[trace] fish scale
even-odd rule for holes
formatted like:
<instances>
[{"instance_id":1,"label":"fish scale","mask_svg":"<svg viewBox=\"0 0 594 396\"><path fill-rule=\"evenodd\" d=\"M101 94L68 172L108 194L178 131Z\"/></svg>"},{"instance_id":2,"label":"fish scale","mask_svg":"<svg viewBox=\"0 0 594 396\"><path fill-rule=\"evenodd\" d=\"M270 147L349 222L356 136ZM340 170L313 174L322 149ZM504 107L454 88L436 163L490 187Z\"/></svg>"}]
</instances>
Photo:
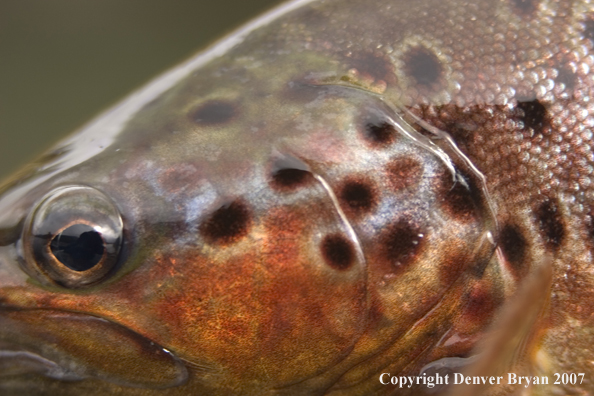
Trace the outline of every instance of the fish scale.
<instances>
[{"instance_id":1,"label":"fish scale","mask_svg":"<svg viewBox=\"0 0 594 396\"><path fill-rule=\"evenodd\" d=\"M31 395L76 394L184 395L189 394L419 394L425 387L403 389L380 383L380 374L411 375L469 372L549 376L549 386L494 386L483 390L490 394L592 393L592 240L592 118L590 104L594 8L588 1L418 1L333 1L291 2L146 86L0 186L0 363L11 370L0 378L2 392ZM582 384L552 384L554 373L586 373ZM83 261L76 270L58 257ZM104 351L108 346L119 365L111 365ZM90 251L100 254L99 262L91 261ZM551 266L552 279L543 275Z\"/></svg>"}]
</instances>

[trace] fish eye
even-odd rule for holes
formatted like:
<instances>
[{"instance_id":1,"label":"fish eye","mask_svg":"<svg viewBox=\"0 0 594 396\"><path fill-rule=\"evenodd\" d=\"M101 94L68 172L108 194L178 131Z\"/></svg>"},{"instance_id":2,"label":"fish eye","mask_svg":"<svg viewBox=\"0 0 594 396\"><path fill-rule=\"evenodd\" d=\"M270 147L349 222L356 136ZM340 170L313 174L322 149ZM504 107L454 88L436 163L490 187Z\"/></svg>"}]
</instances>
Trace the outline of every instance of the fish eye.
<instances>
[{"instance_id":1,"label":"fish eye","mask_svg":"<svg viewBox=\"0 0 594 396\"><path fill-rule=\"evenodd\" d=\"M123 222L119 211L110 199L98 190L87 186L65 186L54 189L43 197L32 211L27 219L22 238L25 270L45 283L54 284L71 288L78 288L97 283L107 278L116 266L123 241Z\"/></svg>"}]
</instances>

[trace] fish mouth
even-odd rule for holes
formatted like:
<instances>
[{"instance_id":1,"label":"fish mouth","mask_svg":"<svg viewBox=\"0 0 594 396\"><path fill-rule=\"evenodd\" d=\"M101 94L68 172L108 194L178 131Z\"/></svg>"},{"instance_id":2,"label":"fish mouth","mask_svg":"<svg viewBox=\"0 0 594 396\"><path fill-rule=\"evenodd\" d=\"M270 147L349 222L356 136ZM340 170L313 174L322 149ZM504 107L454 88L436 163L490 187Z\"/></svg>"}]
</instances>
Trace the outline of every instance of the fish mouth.
<instances>
[{"instance_id":1,"label":"fish mouth","mask_svg":"<svg viewBox=\"0 0 594 396\"><path fill-rule=\"evenodd\" d=\"M46 309L20 309L2 307L0 311L0 377L36 374L59 380L74 381L90 378L98 379L124 386L144 388L167 388L182 385L188 380L188 370L182 360L166 349L147 338L121 325L102 318L75 312Z\"/></svg>"}]
</instances>

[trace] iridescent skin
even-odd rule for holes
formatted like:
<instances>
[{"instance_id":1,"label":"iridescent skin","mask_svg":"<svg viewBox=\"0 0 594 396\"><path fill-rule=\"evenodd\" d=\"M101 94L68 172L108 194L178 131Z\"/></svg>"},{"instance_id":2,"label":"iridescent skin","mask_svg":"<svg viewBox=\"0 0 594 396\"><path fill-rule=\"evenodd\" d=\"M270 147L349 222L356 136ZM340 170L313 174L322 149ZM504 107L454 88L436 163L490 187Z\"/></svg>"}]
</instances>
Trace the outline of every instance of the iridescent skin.
<instances>
[{"instance_id":1,"label":"iridescent skin","mask_svg":"<svg viewBox=\"0 0 594 396\"><path fill-rule=\"evenodd\" d=\"M3 185L0 200L0 364L11 369L0 381L2 391L32 395L61 395L309 394L358 394L395 392L378 381L381 373L414 375L440 359L472 356L495 318L514 308L514 293L547 263L552 263L552 281L544 283L539 301L520 301L527 311L545 309L525 328L508 330L517 357L506 369L552 377L552 372L586 372L582 385L561 387L560 391L594 392L592 365L594 278L591 272L594 226L591 211L594 202L591 103L594 27L594 7L583 1L372 1L335 0L291 3L137 93ZM107 278L76 290L61 286L34 270L36 262L23 262L27 218L42 197L59 186L87 185L110 197L123 216L125 244L118 267ZM24 358L6 359L6 350L34 353L63 368L52 378L37 374ZM527 389L529 393L551 393L556 386ZM511 393L515 388L490 388L493 393Z\"/></svg>"}]
</instances>

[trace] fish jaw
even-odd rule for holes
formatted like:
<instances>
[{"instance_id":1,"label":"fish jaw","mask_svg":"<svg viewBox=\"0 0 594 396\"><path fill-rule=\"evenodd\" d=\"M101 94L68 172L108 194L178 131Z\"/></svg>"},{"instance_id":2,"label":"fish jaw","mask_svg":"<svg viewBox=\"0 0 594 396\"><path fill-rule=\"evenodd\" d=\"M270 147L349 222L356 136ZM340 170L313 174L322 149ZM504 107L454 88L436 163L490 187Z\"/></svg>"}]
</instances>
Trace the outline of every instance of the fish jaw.
<instances>
[{"instance_id":1,"label":"fish jaw","mask_svg":"<svg viewBox=\"0 0 594 396\"><path fill-rule=\"evenodd\" d=\"M166 350L147 339L121 326L103 319L79 313L44 309L16 310L3 307L0 314L2 325L2 363L10 368L9 372L2 375L10 375L12 369L22 373L35 372L57 379L74 381L89 378L98 378L125 386L155 388L163 388L179 386L187 381L187 369L181 361Z\"/></svg>"}]
</instances>

